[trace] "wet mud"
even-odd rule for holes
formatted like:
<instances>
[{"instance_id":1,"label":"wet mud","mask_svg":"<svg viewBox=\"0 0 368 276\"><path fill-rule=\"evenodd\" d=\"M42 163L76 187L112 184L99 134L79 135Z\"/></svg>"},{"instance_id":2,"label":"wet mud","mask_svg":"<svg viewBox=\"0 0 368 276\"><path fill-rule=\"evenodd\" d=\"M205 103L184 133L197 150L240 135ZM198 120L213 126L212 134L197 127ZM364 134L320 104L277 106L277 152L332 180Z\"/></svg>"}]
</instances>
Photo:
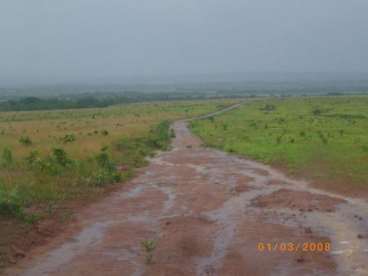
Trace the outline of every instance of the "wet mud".
<instances>
[{"instance_id":1,"label":"wet mud","mask_svg":"<svg viewBox=\"0 0 368 276\"><path fill-rule=\"evenodd\" d=\"M201 141L190 132L185 121L178 121L172 126L176 134L171 150L158 154L138 176L105 199L83 210L65 232L48 245L37 249L16 267L6 271L8 275L154 275L368 275L368 205L366 201L345 197L314 189L306 182L288 178L280 172L265 165L216 150L203 147ZM271 250L259 248L259 243L282 244L331 243L330 250ZM145 241L151 241L155 248L149 253L141 244Z\"/></svg>"}]
</instances>

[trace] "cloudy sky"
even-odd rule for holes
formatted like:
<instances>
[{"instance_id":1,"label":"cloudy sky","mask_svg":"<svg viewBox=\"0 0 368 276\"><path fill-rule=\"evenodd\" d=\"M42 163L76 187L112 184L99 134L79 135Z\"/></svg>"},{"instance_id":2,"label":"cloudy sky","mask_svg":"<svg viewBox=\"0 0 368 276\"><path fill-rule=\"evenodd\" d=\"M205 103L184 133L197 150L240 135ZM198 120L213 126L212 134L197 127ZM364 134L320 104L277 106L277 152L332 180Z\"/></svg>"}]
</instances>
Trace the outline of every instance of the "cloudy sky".
<instances>
[{"instance_id":1,"label":"cloudy sky","mask_svg":"<svg viewBox=\"0 0 368 276\"><path fill-rule=\"evenodd\" d=\"M55 82L68 82L96 80L109 81L118 81L128 76L207 74L239 72L368 72L368 0L62 0L58 1L42 0L0 0L0 83Z\"/></svg>"}]
</instances>

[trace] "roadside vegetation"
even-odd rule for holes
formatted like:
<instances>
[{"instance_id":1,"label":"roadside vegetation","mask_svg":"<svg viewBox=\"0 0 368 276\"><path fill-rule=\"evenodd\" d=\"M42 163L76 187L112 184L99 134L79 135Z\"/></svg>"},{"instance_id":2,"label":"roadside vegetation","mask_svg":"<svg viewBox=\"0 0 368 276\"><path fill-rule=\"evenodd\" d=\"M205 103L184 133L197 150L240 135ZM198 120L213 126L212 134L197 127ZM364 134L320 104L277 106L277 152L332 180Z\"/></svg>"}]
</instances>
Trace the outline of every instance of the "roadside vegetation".
<instances>
[{"instance_id":1,"label":"roadside vegetation","mask_svg":"<svg viewBox=\"0 0 368 276\"><path fill-rule=\"evenodd\" d=\"M359 194L359 191L368 191L368 97L361 96L342 97L295 97L280 99L273 98L251 101L245 104L241 108L213 118L192 122L192 130L201 137L207 145L223 149L232 153L237 153L262 162L286 169L291 174L306 177L313 180L324 188L336 191Z\"/></svg>"},{"instance_id":2,"label":"roadside vegetation","mask_svg":"<svg viewBox=\"0 0 368 276\"><path fill-rule=\"evenodd\" d=\"M69 199L82 198L101 192L106 185L123 181L133 175L134 169L146 164L145 157L152 155L157 150L165 150L169 146L171 134L169 130L169 121L184 117L189 117L210 112L222 107L232 101L199 101L197 102L180 102L143 104L132 104L113 106L108 108L59 111L25 112L10 112L0 113L0 215L19 218L28 222L32 222L50 214L56 203Z\"/></svg>"},{"instance_id":3,"label":"roadside vegetation","mask_svg":"<svg viewBox=\"0 0 368 276\"><path fill-rule=\"evenodd\" d=\"M133 176L136 169L147 164L147 157L151 156L158 150L167 150L174 135L170 130L170 122L177 119L191 117L215 111L235 102L235 100L210 100L206 101L191 101L140 103L117 105L104 108L16 112L0 112L0 268L9 262L13 262L38 240L37 235L48 237L50 229L57 226L46 226L46 230L40 230L43 221L51 221L50 225L66 223L74 207L80 206L111 189L114 183L122 183Z\"/></svg>"}]
</instances>

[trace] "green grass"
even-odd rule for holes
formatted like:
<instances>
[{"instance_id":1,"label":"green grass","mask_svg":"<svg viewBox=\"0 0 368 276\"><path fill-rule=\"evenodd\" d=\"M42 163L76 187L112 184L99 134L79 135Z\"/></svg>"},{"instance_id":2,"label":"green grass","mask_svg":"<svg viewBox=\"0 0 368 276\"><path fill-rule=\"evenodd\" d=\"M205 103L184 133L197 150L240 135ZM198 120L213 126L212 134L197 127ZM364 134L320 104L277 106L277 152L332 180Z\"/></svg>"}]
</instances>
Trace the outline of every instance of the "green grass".
<instances>
[{"instance_id":1,"label":"green grass","mask_svg":"<svg viewBox=\"0 0 368 276\"><path fill-rule=\"evenodd\" d=\"M275 99L266 99L249 102L245 104L239 109L211 119L196 121L192 124L193 131L201 137L208 145L243 155L270 164L285 167L293 174L307 175L314 179L325 181L336 181L344 185L351 185L368 188L368 97L355 97L322 97Z\"/></svg>"},{"instance_id":2,"label":"green grass","mask_svg":"<svg viewBox=\"0 0 368 276\"><path fill-rule=\"evenodd\" d=\"M196 116L214 111L225 105L233 103L233 100L214 100L210 101L191 101L130 104L101 108L55 111L15 112L0 113L0 216L17 217L30 222L49 215L52 205L68 200L79 199L103 192L106 186L118 182L123 182L134 174L134 169L146 164L145 157L150 156L157 150L165 150L169 146L171 134L169 130L169 122L180 118Z\"/></svg>"}]
</instances>

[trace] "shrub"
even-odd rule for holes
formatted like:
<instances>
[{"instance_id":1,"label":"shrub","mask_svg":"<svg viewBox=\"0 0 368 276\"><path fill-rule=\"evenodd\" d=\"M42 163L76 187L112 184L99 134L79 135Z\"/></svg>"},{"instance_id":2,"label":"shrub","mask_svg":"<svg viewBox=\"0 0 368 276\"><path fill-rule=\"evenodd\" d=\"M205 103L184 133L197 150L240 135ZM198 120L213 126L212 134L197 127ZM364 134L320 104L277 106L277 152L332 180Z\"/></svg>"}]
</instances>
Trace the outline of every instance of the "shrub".
<instances>
[{"instance_id":1,"label":"shrub","mask_svg":"<svg viewBox=\"0 0 368 276\"><path fill-rule=\"evenodd\" d=\"M73 142L77 139L76 138L75 134L66 134L65 136L61 138L61 140L64 144L68 143Z\"/></svg>"},{"instance_id":2,"label":"shrub","mask_svg":"<svg viewBox=\"0 0 368 276\"><path fill-rule=\"evenodd\" d=\"M155 127L150 130L149 135L143 137L135 138L127 138L123 139L115 146L117 151L121 153L122 159L122 163L129 166L140 167L146 164L147 162L145 159L146 156L152 156L156 150L166 150L169 146L172 136L169 131L170 125L168 121L163 121Z\"/></svg>"},{"instance_id":3,"label":"shrub","mask_svg":"<svg viewBox=\"0 0 368 276\"><path fill-rule=\"evenodd\" d=\"M31 151L30 153L25 159L28 165L32 165L35 164L36 161L39 160L39 152L35 150Z\"/></svg>"},{"instance_id":4,"label":"shrub","mask_svg":"<svg viewBox=\"0 0 368 276\"><path fill-rule=\"evenodd\" d=\"M100 153L96 155L95 159L98 166L98 170L95 175L95 179L96 183L94 183L98 186L102 186L108 184L115 183L121 180L121 175L119 171L117 169L115 163L111 160L109 155L106 150L107 150L107 148L103 148Z\"/></svg>"},{"instance_id":5,"label":"shrub","mask_svg":"<svg viewBox=\"0 0 368 276\"><path fill-rule=\"evenodd\" d=\"M29 136L22 136L21 138L20 136L19 143L21 143L23 145L28 146L32 145L32 141Z\"/></svg>"},{"instance_id":6,"label":"shrub","mask_svg":"<svg viewBox=\"0 0 368 276\"><path fill-rule=\"evenodd\" d=\"M1 165L4 167L8 167L12 165L13 163L13 156L12 151L8 148L4 148L1 155Z\"/></svg>"},{"instance_id":7,"label":"shrub","mask_svg":"<svg viewBox=\"0 0 368 276\"><path fill-rule=\"evenodd\" d=\"M270 112L276 110L276 106L271 104L267 104L263 107L259 109L262 111Z\"/></svg>"},{"instance_id":8,"label":"shrub","mask_svg":"<svg viewBox=\"0 0 368 276\"><path fill-rule=\"evenodd\" d=\"M119 182L121 179L121 174L116 171L108 171L104 169L99 169L95 175L95 185L98 186L103 186L107 184L110 184Z\"/></svg>"},{"instance_id":9,"label":"shrub","mask_svg":"<svg viewBox=\"0 0 368 276\"><path fill-rule=\"evenodd\" d=\"M20 203L18 190L15 188L9 192L10 191L4 191L6 190L0 186L0 214L2 215L9 216L13 216L20 217L23 213L22 207L21 207Z\"/></svg>"},{"instance_id":10,"label":"shrub","mask_svg":"<svg viewBox=\"0 0 368 276\"><path fill-rule=\"evenodd\" d=\"M115 166L113 162L111 161L109 156L105 149L104 149L96 156L96 160L99 167L109 170L113 170L113 169Z\"/></svg>"},{"instance_id":11,"label":"shrub","mask_svg":"<svg viewBox=\"0 0 368 276\"><path fill-rule=\"evenodd\" d=\"M106 130L102 130L101 133L103 136L108 136L109 134L110 133Z\"/></svg>"},{"instance_id":12,"label":"shrub","mask_svg":"<svg viewBox=\"0 0 368 276\"><path fill-rule=\"evenodd\" d=\"M320 138L323 143L323 144L327 144L328 142L328 140L321 131L318 131L318 134Z\"/></svg>"},{"instance_id":13,"label":"shrub","mask_svg":"<svg viewBox=\"0 0 368 276\"><path fill-rule=\"evenodd\" d=\"M156 241L152 240L146 240L141 242L142 246L146 254L146 263L151 265L153 256L153 252L155 249L157 244Z\"/></svg>"},{"instance_id":14,"label":"shrub","mask_svg":"<svg viewBox=\"0 0 368 276\"><path fill-rule=\"evenodd\" d=\"M318 108L316 108L312 110L312 114L315 116L317 116L321 115L322 111Z\"/></svg>"},{"instance_id":15,"label":"shrub","mask_svg":"<svg viewBox=\"0 0 368 276\"><path fill-rule=\"evenodd\" d=\"M170 142L170 138L169 131L170 125L168 121L163 121L155 127L156 128L151 129L151 134L147 142L152 143L153 147L159 149L164 150L168 147Z\"/></svg>"},{"instance_id":16,"label":"shrub","mask_svg":"<svg viewBox=\"0 0 368 276\"><path fill-rule=\"evenodd\" d=\"M68 158L67 154L64 149L60 148L54 148L52 152L52 158L55 162L63 167L67 167L66 166L71 164L72 162L72 160Z\"/></svg>"},{"instance_id":17,"label":"shrub","mask_svg":"<svg viewBox=\"0 0 368 276\"><path fill-rule=\"evenodd\" d=\"M171 138L175 138L176 136L175 131L172 129L170 129L170 136Z\"/></svg>"}]
</instances>

